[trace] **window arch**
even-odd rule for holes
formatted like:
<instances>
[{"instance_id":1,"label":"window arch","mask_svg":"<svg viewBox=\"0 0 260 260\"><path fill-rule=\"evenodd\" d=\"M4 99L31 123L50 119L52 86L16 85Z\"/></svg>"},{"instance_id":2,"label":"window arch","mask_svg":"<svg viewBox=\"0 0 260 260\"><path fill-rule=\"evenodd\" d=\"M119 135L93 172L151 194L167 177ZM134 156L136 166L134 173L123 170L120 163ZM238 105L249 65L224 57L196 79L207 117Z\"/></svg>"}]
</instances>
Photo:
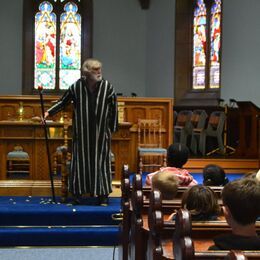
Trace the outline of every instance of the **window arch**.
<instances>
[{"instance_id":1,"label":"window arch","mask_svg":"<svg viewBox=\"0 0 260 260\"><path fill-rule=\"evenodd\" d=\"M80 70L82 61L91 56L92 50L92 0L42 0L38 1L32 0L24 1L24 14L23 65L23 94L32 94L36 92L39 85L43 87L47 93L54 94L58 94L69 87L72 83L80 77Z\"/></svg>"},{"instance_id":2,"label":"window arch","mask_svg":"<svg viewBox=\"0 0 260 260\"><path fill-rule=\"evenodd\" d=\"M175 84L174 88L175 98L175 104L182 106L197 106L212 106L217 105L220 96L221 78L221 58L222 6L222 0L176 0L175 47Z\"/></svg>"}]
</instances>

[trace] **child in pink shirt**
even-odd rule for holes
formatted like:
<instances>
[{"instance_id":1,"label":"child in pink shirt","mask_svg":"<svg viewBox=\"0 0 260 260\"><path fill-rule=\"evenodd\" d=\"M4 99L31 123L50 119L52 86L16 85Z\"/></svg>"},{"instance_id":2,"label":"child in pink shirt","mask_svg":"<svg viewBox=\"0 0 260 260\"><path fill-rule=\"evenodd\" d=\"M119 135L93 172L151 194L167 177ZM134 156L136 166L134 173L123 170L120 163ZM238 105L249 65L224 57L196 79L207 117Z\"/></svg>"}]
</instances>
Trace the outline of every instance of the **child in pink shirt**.
<instances>
[{"instance_id":1,"label":"child in pink shirt","mask_svg":"<svg viewBox=\"0 0 260 260\"><path fill-rule=\"evenodd\" d=\"M190 175L188 171L184 169L182 169L183 165L187 162L189 156L189 152L188 148L184 145L180 143L176 143L170 145L167 150L167 167L163 167L158 171L148 174L146 178L146 184L150 186L152 185L152 179L155 174L159 174L162 172L169 171L177 177L179 181L179 186L191 186L196 185L198 184L196 180L194 180L192 175Z\"/></svg>"}]
</instances>

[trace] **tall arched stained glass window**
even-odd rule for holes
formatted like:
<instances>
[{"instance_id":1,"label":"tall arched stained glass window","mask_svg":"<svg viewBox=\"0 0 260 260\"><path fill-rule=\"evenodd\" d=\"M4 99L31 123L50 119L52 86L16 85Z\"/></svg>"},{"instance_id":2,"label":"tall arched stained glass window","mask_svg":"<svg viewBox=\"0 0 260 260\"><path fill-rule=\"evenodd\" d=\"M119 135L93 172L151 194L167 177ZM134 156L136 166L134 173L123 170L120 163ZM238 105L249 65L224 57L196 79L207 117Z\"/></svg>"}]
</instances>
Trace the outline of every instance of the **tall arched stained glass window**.
<instances>
[{"instance_id":1,"label":"tall arched stained glass window","mask_svg":"<svg viewBox=\"0 0 260 260\"><path fill-rule=\"evenodd\" d=\"M193 16L193 82L192 89L196 90L200 90L215 89L220 87L220 61L221 39L221 0L195 0L195 6Z\"/></svg>"},{"instance_id":2,"label":"tall arched stained glass window","mask_svg":"<svg viewBox=\"0 0 260 260\"><path fill-rule=\"evenodd\" d=\"M81 65L84 60L92 56L92 32L93 0L26 0L24 3L24 27L23 78L23 94L30 94L37 93L38 86L42 86L46 91L44 93L57 94L66 89L81 76Z\"/></svg>"},{"instance_id":3,"label":"tall arched stained glass window","mask_svg":"<svg viewBox=\"0 0 260 260\"><path fill-rule=\"evenodd\" d=\"M80 77L81 55L81 16L77 12L78 8L74 3L70 2L64 6L65 12L61 14L60 23L60 71L59 76L60 84L60 89L66 89L76 80Z\"/></svg>"},{"instance_id":4,"label":"tall arched stained glass window","mask_svg":"<svg viewBox=\"0 0 260 260\"><path fill-rule=\"evenodd\" d=\"M206 9L205 4L203 0L198 0L197 2L197 6L195 9L194 15L193 36L193 88L196 89L204 89L205 87L205 80L206 58L206 24Z\"/></svg>"},{"instance_id":5,"label":"tall arched stained glass window","mask_svg":"<svg viewBox=\"0 0 260 260\"><path fill-rule=\"evenodd\" d=\"M55 80L56 58L56 16L53 12L53 7L50 2L44 1L39 6L39 12L36 13L35 18L35 51L34 55L35 59L34 74L34 87L36 88L40 85L47 89L55 89Z\"/></svg>"},{"instance_id":6,"label":"tall arched stained glass window","mask_svg":"<svg viewBox=\"0 0 260 260\"><path fill-rule=\"evenodd\" d=\"M219 88L220 72L220 56L221 36L221 0L216 0L213 4L211 8L211 20L210 24L211 26L210 41L211 45L210 62L210 88Z\"/></svg>"}]
</instances>

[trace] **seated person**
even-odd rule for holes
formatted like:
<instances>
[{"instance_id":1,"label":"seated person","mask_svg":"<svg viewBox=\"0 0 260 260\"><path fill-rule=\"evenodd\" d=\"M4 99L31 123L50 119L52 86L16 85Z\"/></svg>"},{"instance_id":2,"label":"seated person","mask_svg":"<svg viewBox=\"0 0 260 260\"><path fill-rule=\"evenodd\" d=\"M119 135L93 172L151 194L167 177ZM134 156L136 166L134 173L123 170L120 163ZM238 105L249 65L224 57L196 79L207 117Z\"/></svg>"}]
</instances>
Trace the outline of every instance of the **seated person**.
<instances>
[{"instance_id":1,"label":"seated person","mask_svg":"<svg viewBox=\"0 0 260 260\"><path fill-rule=\"evenodd\" d=\"M257 218L260 214L260 187L259 183L256 179L248 178L243 178L238 180L233 181L225 185L222 192L223 208L224 215L228 224L231 228L232 232L231 234L224 234L214 238L214 245L209 248L211 250L260 250L260 238L257 234L255 224Z\"/></svg>"},{"instance_id":2,"label":"seated person","mask_svg":"<svg viewBox=\"0 0 260 260\"><path fill-rule=\"evenodd\" d=\"M177 193L179 184L179 182L178 178L169 171L164 171L159 174L157 174L153 176L152 187L153 190L158 190L161 192L162 198L162 199L166 200L170 200L174 198Z\"/></svg>"},{"instance_id":3,"label":"seated person","mask_svg":"<svg viewBox=\"0 0 260 260\"><path fill-rule=\"evenodd\" d=\"M198 221L217 220L220 212L220 207L218 203L217 197L213 190L210 187L202 185L196 185L191 187L186 191L184 193L182 199L182 208L189 210L191 217L192 221ZM171 220L175 218L175 213L173 213L169 218L168 220Z\"/></svg>"},{"instance_id":4,"label":"seated person","mask_svg":"<svg viewBox=\"0 0 260 260\"><path fill-rule=\"evenodd\" d=\"M197 184L197 181L194 180L192 175L190 175L188 171L184 169L182 169L183 165L187 162L189 155L189 151L187 147L183 144L179 143L175 143L170 145L167 150L167 167L163 167L158 171L151 173L146 176L146 183L147 185L151 185L153 176L162 172L166 171L170 172L178 178L179 182L179 186L192 186Z\"/></svg>"},{"instance_id":5,"label":"seated person","mask_svg":"<svg viewBox=\"0 0 260 260\"><path fill-rule=\"evenodd\" d=\"M229 182L228 178L226 176L225 172L223 168L217 165L213 164L208 164L210 165L206 165L203 170L203 184L207 186L223 186Z\"/></svg>"},{"instance_id":6,"label":"seated person","mask_svg":"<svg viewBox=\"0 0 260 260\"><path fill-rule=\"evenodd\" d=\"M260 181L260 170L255 170L257 171L251 171L245 174L244 178L249 178L258 179L256 180Z\"/></svg>"}]
</instances>

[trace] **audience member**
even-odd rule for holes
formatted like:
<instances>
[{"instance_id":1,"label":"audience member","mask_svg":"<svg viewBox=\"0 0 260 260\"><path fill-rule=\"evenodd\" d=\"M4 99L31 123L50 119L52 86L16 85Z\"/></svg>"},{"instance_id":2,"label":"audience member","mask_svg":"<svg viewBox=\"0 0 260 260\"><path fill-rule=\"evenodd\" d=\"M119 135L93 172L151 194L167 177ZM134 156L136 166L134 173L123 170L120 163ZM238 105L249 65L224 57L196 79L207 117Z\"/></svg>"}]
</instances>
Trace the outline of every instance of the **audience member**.
<instances>
[{"instance_id":1,"label":"audience member","mask_svg":"<svg viewBox=\"0 0 260 260\"><path fill-rule=\"evenodd\" d=\"M184 193L182 199L182 208L189 210L191 217L192 221L198 221L217 220L220 212L220 207L218 204L217 197L213 190L210 187L202 185L196 185L191 187L186 191ZM169 220L171 220L175 218L175 213L173 213L169 218Z\"/></svg>"},{"instance_id":2,"label":"audience member","mask_svg":"<svg viewBox=\"0 0 260 260\"><path fill-rule=\"evenodd\" d=\"M171 172L174 175L178 178L180 187L181 186L192 186L197 184L197 181L193 179L193 176L189 174L188 170L182 169L183 165L187 162L189 156L189 152L188 147L180 143L176 143L170 145L167 150L167 167L163 167L158 171L148 174L146 178L146 184L148 185L152 185L152 178L157 174L159 174L165 171Z\"/></svg>"},{"instance_id":3,"label":"audience member","mask_svg":"<svg viewBox=\"0 0 260 260\"><path fill-rule=\"evenodd\" d=\"M162 198L162 199L169 200L173 199L177 193L179 182L178 178L169 171L164 171L159 174L156 174L153 176L152 187L153 190L158 190L161 192Z\"/></svg>"},{"instance_id":4,"label":"audience member","mask_svg":"<svg viewBox=\"0 0 260 260\"><path fill-rule=\"evenodd\" d=\"M206 165L203 170L203 184L207 186L223 186L229 182L228 178L226 176L225 172L223 168L217 165L213 164L208 164L210 165Z\"/></svg>"},{"instance_id":5,"label":"audience member","mask_svg":"<svg viewBox=\"0 0 260 260\"><path fill-rule=\"evenodd\" d=\"M231 234L225 234L214 238L214 245L209 248L211 250L260 250L260 238L257 234L255 224L257 218L260 214L260 187L259 183L256 179L248 178L243 178L238 180L233 181L225 185L222 192L223 205L223 209L224 215L228 223L231 228L232 232Z\"/></svg>"},{"instance_id":6,"label":"audience member","mask_svg":"<svg viewBox=\"0 0 260 260\"><path fill-rule=\"evenodd\" d=\"M244 176L244 178L252 178L257 180L260 181L260 170L254 170L256 171L251 171L246 173Z\"/></svg>"}]
</instances>

